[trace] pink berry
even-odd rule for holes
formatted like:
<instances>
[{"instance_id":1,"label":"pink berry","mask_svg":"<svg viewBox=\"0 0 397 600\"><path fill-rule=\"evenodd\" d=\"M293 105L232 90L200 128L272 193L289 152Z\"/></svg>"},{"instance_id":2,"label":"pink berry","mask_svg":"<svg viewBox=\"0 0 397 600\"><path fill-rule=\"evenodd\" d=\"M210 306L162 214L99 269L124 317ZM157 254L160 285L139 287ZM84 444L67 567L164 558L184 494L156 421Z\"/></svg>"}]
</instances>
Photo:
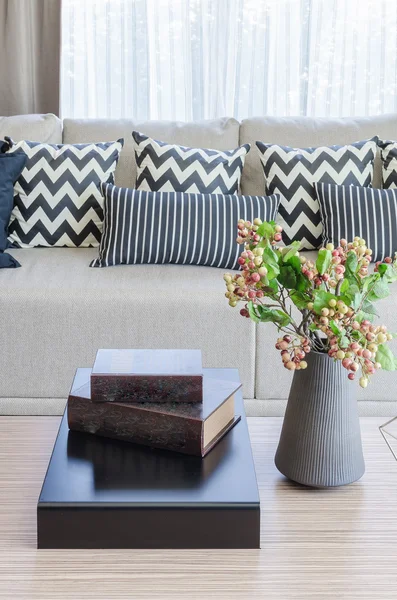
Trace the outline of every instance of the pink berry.
<instances>
[{"instance_id":1,"label":"pink berry","mask_svg":"<svg viewBox=\"0 0 397 600\"><path fill-rule=\"evenodd\" d=\"M257 273L253 273L251 276L251 280L256 283L260 281L260 275Z\"/></svg>"},{"instance_id":2,"label":"pink berry","mask_svg":"<svg viewBox=\"0 0 397 600\"><path fill-rule=\"evenodd\" d=\"M384 260L384 262L388 264L392 263L392 258L390 257L386 257Z\"/></svg>"},{"instance_id":3,"label":"pink berry","mask_svg":"<svg viewBox=\"0 0 397 600\"><path fill-rule=\"evenodd\" d=\"M355 378L355 374L353 373L349 373L348 375L348 379L350 380L354 380Z\"/></svg>"},{"instance_id":4,"label":"pink berry","mask_svg":"<svg viewBox=\"0 0 397 600\"><path fill-rule=\"evenodd\" d=\"M250 290L248 294L248 296L251 300L252 299L256 298L256 291L252 290Z\"/></svg>"},{"instance_id":5,"label":"pink berry","mask_svg":"<svg viewBox=\"0 0 397 600\"><path fill-rule=\"evenodd\" d=\"M288 347L288 342L287 342L283 340L279 344L281 350L286 350Z\"/></svg>"},{"instance_id":6,"label":"pink berry","mask_svg":"<svg viewBox=\"0 0 397 600\"><path fill-rule=\"evenodd\" d=\"M287 369L291 370L295 370L296 368L296 364L294 362L290 361L291 362L287 362L286 365Z\"/></svg>"},{"instance_id":7,"label":"pink berry","mask_svg":"<svg viewBox=\"0 0 397 600\"><path fill-rule=\"evenodd\" d=\"M367 359L370 359L372 355L372 354L368 349L364 349L362 353L362 356Z\"/></svg>"},{"instance_id":8,"label":"pink berry","mask_svg":"<svg viewBox=\"0 0 397 600\"><path fill-rule=\"evenodd\" d=\"M249 313L247 309L244 308L240 310L240 315L245 317L249 316Z\"/></svg>"},{"instance_id":9,"label":"pink berry","mask_svg":"<svg viewBox=\"0 0 397 600\"><path fill-rule=\"evenodd\" d=\"M352 362L353 361L349 358L345 358L342 360L342 364L344 368L349 369L350 366Z\"/></svg>"},{"instance_id":10,"label":"pink berry","mask_svg":"<svg viewBox=\"0 0 397 600\"><path fill-rule=\"evenodd\" d=\"M277 242L281 241L282 239L282 235L280 233L276 233L274 236L274 241Z\"/></svg>"},{"instance_id":11,"label":"pink berry","mask_svg":"<svg viewBox=\"0 0 397 600\"><path fill-rule=\"evenodd\" d=\"M238 260L238 264L243 265L245 264L245 259L241 257L239 257Z\"/></svg>"}]
</instances>

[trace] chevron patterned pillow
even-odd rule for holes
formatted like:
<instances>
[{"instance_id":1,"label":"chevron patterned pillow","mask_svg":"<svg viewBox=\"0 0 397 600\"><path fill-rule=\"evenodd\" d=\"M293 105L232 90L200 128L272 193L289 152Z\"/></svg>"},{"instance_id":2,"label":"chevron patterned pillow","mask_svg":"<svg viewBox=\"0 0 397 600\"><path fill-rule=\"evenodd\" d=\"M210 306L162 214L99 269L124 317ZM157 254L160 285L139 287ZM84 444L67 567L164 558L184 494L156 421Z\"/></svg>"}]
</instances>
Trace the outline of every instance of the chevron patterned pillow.
<instances>
[{"instance_id":1,"label":"chevron patterned pillow","mask_svg":"<svg viewBox=\"0 0 397 600\"><path fill-rule=\"evenodd\" d=\"M379 141L378 144L380 149L382 164L382 186L384 189L397 188L397 142L393 141Z\"/></svg>"},{"instance_id":2,"label":"chevron patterned pillow","mask_svg":"<svg viewBox=\"0 0 397 600\"><path fill-rule=\"evenodd\" d=\"M318 202L313 184L318 181L340 185L372 186L373 167L376 154L378 137L343 146L308 148L301 149L257 142L266 181L266 194L281 193L279 220L283 227L283 240L288 244L295 240L301 241L303 250L318 249L322 242L322 227Z\"/></svg>"},{"instance_id":3,"label":"chevron patterned pillow","mask_svg":"<svg viewBox=\"0 0 397 600\"><path fill-rule=\"evenodd\" d=\"M137 167L137 176L135 188L139 190L154 191L233 194L237 194L239 190L242 171L246 155L250 148L250 144L246 144L236 149L228 151L192 148L156 141L141 133L135 131L132 133Z\"/></svg>"},{"instance_id":4,"label":"chevron patterned pillow","mask_svg":"<svg viewBox=\"0 0 397 600\"><path fill-rule=\"evenodd\" d=\"M269 197L210 194L188 194L177 192L149 192L117 187L110 184L102 184L102 190L105 197L104 208L104 229L99 250L99 257L91 263L90 267L104 267L121 264L162 264L167 263L210 266L231 269L239 269L238 260L241 250L236 241L236 225L239 218L253 221L257 216L265 221L275 220L280 200L280 196L274 195Z\"/></svg>"},{"instance_id":5,"label":"chevron patterned pillow","mask_svg":"<svg viewBox=\"0 0 397 600\"><path fill-rule=\"evenodd\" d=\"M116 142L71 145L67 144L57 145L26 141L16 142L8 152L23 151L27 157L25 166L14 187L14 205L8 229L8 239L14 246L26 248L42 246L92 247L99 245L103 223L103 197L99 188L100 182L113 182L115 169L123 143L122 138Z\"/></svg>"}]
</instances>

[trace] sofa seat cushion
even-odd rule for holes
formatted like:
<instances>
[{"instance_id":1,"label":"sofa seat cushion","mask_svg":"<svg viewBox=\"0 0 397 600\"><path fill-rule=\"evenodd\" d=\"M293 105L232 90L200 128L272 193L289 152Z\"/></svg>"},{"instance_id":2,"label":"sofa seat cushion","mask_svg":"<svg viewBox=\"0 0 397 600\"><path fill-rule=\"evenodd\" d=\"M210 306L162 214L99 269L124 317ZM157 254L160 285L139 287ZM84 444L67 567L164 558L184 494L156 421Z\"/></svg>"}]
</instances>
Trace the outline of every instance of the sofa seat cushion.
<instances>
[{"instance_id":1,"label":"sofa seat cushion","mask_svg":"<svg viewBox=\"0 0 397 600\"><path fill-rule=\"evenodd\" d=\"M239 369L245 397L254 397L255 343L255 324L241 318L237 310L230 309L224 296L223 273L220 269L200 266L154 265L119 266L111 269L90 269L89 264L97 255L96 249L39 248L13 250L9 252L23 265L20 269L0 271L0 307L2 318L2 330L7 351L0 353L0 397L25 397L66 398L76 367L92 367L97 348L200 348L203 353L203 366L208 367L231 367ZM244 336L244 344L237 342L237 335Z\"/></svg>"}]
</instances>

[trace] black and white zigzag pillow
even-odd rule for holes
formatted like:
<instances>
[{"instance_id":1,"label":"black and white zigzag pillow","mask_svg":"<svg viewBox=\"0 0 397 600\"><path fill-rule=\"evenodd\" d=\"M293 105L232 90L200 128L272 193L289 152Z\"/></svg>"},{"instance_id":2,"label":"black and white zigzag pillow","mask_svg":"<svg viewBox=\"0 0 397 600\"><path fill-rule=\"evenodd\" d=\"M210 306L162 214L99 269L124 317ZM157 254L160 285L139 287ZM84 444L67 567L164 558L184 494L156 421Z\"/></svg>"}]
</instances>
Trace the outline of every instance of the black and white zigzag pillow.
<instances>
[{"instance_id":1,"label":"black and white zigzag pillow","mask_svg":"<svg viewBox=\"0 0 397 600\"><path fill-rule=\"evenodd\" d=\"M303 249L308 250L320 248L322 241L322 227L319 206L314 187L315 181L343 185L372 186L373 167L376 154L378 137L369 140L363 141L343 146L336 146L301 149L257 142L266 181L266 194L280 193L282 197L279 212L279 221L283 228L283 240L288 244L295 240L301 241Z\"/></svg>"},{"instance_id":2,"label":"black and white zigzag pillow","mask_svg":"<svg viewBox=\"0 0 397 600\"><path fill-rule=\"evenodd\" d=\"M246 144L234 150L226 151L192 148L156 141L141 133L134 131L133 136L137 170L136 189L146 191L173 191L197 193L208 193L237 194L239 190L242 171L246 155L250 149L250 145Z\"/></svg>"},{"instance_id":3,"label":"black and white zigzag pillow","mask_svg":"<svg viewBox=\"0 0 397 600\"><path fill-rule=\"evenodd\" d=\"M14 246L27 248L41 246L89 247L99 245L103 223L103 197L99 187L102 182L113 182L116 166L123 143L121 139L116 142L71 145L67 144L57 145L26 141L16 142L8 152L23 151L28 157L24 168L14 187L14 205L8 229L8 239Z\"/></svg>"},{"instance_id":4,"label":"black and white zigzag pillow","mask_svg":"<svg viewBox=\"0 0 397 600\"><path fill-rule=\"evenodd\" d=\"M397 188L397 142L393 141L379 141L378 144L380 149L382 164L382 186L384 189Z\"/></svg>"},{"instance_id":5,"label":"black and white zigzag pillow","mask_svg":"<svg viewBox=\"0 0 397 600\"><path fill-rule=\"evenodd\" d=\"M110 184L103 184L102 189L105 197L104 210L105 217L103 234L99 250L99 257L92 262L90 267L104 267L122 264L162 264L167 263L210 266L237 270L241 248L236 241L236 225L240 217L251 221L257 217L265 221L275 220L280 200L278 194L267 197L257 196L243 196L216 194L198 194L174 192L149 192L117 187Z\"/></svg>"}]
</instances>

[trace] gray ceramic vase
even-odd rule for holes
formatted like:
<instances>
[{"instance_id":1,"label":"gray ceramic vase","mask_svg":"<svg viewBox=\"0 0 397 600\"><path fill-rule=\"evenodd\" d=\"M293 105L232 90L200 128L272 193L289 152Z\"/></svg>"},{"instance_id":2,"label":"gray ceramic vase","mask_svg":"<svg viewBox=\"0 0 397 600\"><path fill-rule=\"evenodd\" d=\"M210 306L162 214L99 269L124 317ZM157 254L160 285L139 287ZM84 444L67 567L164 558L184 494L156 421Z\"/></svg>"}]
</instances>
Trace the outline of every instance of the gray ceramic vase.
<instances>
[{"instance_id":1,"label":"gray ceramic vase","mask_svg":"<svg viewBox=\"0 0 397 600\"><path fill-rule=\"evenodd\" d=\"M314 487L331 487L349 484L361 478L365 470L356 397L356 383L348 380L346 371L339 362L332 359L326 354L311 352L306 358L308 365L307 369L295 371L290 392L279 443L275 458L276 467L286 477L301 484Z\"/></svg>"}]
</instances>

